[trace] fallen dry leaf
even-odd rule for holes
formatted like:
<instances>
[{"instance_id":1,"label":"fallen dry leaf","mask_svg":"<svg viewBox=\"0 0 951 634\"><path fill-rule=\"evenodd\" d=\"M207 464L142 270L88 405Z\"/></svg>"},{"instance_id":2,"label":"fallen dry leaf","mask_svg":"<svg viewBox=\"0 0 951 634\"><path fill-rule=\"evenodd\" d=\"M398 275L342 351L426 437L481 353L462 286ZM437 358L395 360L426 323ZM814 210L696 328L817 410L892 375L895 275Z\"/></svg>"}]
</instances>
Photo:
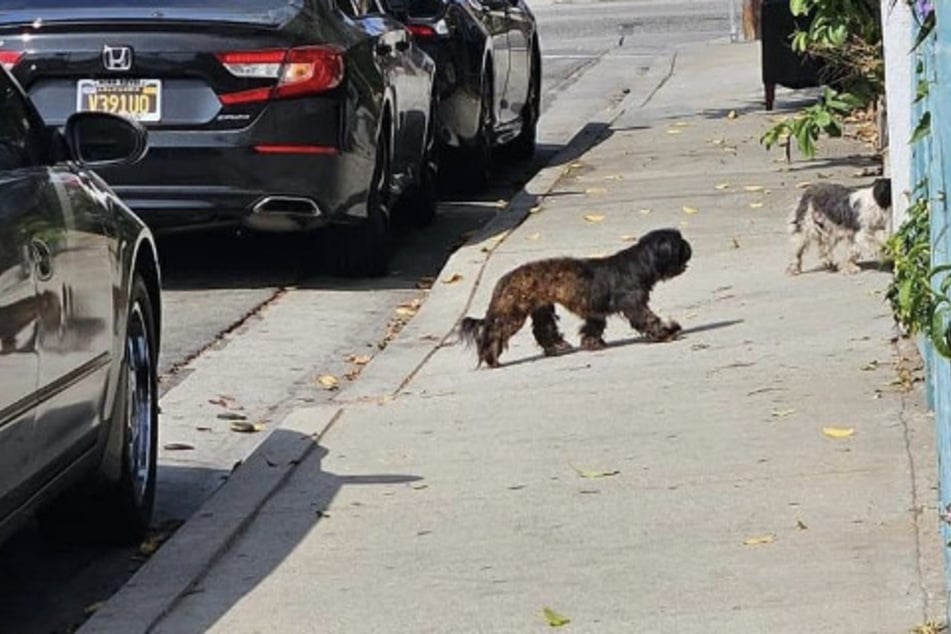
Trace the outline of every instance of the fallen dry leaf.
<instances>
[{"instance_id":1,"label":"fallen dry leaf","mask_svg":"<svg viewBox=\"0 0 951 634\"><path fill-rule=\"evenodd\" d=\"M699 212L699 209L689 206L683 206L682 209L683 213L690 215L691 215L695 214Z\"/></svg>"},{"instance_id":2,"label":"fallen dry leaf","mask_svg":"<svg viewBox=\"0 0 951 634\"><path fill-rule=\"evenodd\" d=\"M800 530L808 530L808 526L803 522L801 520L797 520L797 528Z\"/></svg>"},{"instance_id":3,"label":"fallen dry leaf","mask_svg":"<svg viewBox=\"0 0 951 634\"><path fill-rule=\"evenodd\" d=\"M652 209L648 208L643 208L638 211L642 215L648 215L652 213Z\"/></svg>"},{"instance_id":4,"label":"fallen dry leaf","mask_svg":"<svg viewBox=\"0 0 951 634\"><path fill-rule=\"evenodd\" d=\"M714 145L722 145L726 142L724 138L716 138L709 141Z\"/></svg>"},{"instance_id":5,"label":"fallen dry leaf","mask_svg":"<svg viewBox=\"0 0 951 634\"><path fill-rule=\"evenodd\" d=\"M549 626L553 628L561 627L570 623L570 619L556 612L548 607L544 607L542 611L545 619Z\"/></svg>"},{"instance_id":6,"label":"fallen dry leaf","mask_svg":"<svg viewBox=\"0 0 951 634\"><path fill-rule=\"evenodd\" d=\"M536 232L527 237L528 240L532 241L536 241L540 239L541 235L541 234Z\"/></svg>"},{"instance_id":7,"label":"fallen dry leaf","mask_svg":"<svg viewBox=\"0 0 951 634\"><path fill-rule=\"evenodd\" d=\"M732 236L731 241L731 247L734 249L739 249L741 248L741 244L737 238Z\"/></svg>"},{"instance_id":8,"label":"fallen dry leaf","mask_svg":"<svg viewBox=\"0 0 951 634\"><path fill-rule=\"evenodd\" d=\"M749 207L755 209L761 208L765 205L764 204L763 202L751 202L750 204L749 202Z\"/></svg>"},{"instance_id":9,"label":"fallen dry leaf","mask_svg":"<svg viewBox=\"0 0 951 634\"><path fill-rule=\"evenodd\" d=\"M421 289L430 289L433 285L435 278L430 276L426 276L419 279L416 283L416 288Z\"/></svg>"},{"instance_id":10,"label":"fallen dry leaf","mask_svg":"<svg viewBox=\"0 0 951 634\"><path fill-rule=\"evenodd\" d=\"M627 235L623 235L619 238L625 242L636 242L637 240L637 235L628 234Z\"/></svg>"},{"instance_id":11,"label":"fallen dry leaf","mask_svg":"<svg viewBox=\"0 0 951 634\"><path fill-rule=\"evenodd\" d=\"M804 189L810 186L811 184L810 182L806 181L802 182L797 183L796 188L800 189Z\"/></svg>"},{"instance_id":12,"label":"fallen dry leaf","mask_svg":"<svg viewBox=\"0 0 951 634\"><path fill-rule=\"evenodd\" d=\"M105 605L105 601L98 601L89 605L84 608L84 613L86 616L90 616L100 609Z\"/></svg>"},{"instance_id":13,"label":"fallen dry leaf","mask_svg":"<svg viewBox=\"0 0 951 634\"><path fill-rule=\"evenodd\" d=\"M543 209L542 205L536 205L532 207L528 210L529 215L530 214L534 214L539 213Z\"/></svg>"},{"instance_id":14,"label":"fallen dry leaf","mask_svg":"<svg viewBox=\"0 0 951 634\"><path fill-rule=\"evenodd\" d=\"M736 111L735 110L731 110L727 113L726 118L730 120L734 120L737 119L738 115Z\"/></svg>"},{"instance_id":15,"label":"fallen dry leaf","mask_svg":"<svg viewBox=\"0 0 951 634\"><path fill-rule=\"evenodd\" d=\"M728 183L715 184L714 189L720 191L726 190L730 188L730 184Z\"/></svg>"},{"instance_id":16,"label":"fallen dry leaf","mask_svg":"<svg viewBox=\"0 0 951 634\"><path fill-rule=\"evenodd\" d=\"M694 124L693 123L686 121L678 121L673 124L674 126L679 127L690 127Z\"/></svg>"},{"instance_id":17,"label":"fallen dry leaf","mask_svg":"<svg viewBox=\"0 0 951 634\"><path fill-rule=\"evenodd\" d=\"M769 544L775 542L777 538L775 534L770 533L765 535L757 536L748 538L743 541L743 544L747 546L752 546Z\"/></svg>"},{"instance_id":18,"label":"fallen dry leaf","mask_svg":"<svg viewBox=\"0 0 951 634\"><path fill-rule=\"evenodd\" d=\"M760 185L748 185L743 187L743 189L748 192L758 192L763 191L764 187Z\"/></svg>"},{"instance_id":19,"label":"fallen dry leaf","mask_svg":"<svg viewBox=\"0 0 951 634\"><path fill-rule=\"evenodd\" d=\"M327 375L322 375L317 378L317 383L323 387L328 390L335 390L339 388L339 382L338 378L332 375L326 374Z\"/></svg>"},{"instance_id":20,"label":"fallen dry leaf","mask_svg":"<svg viewBox=\"0 0 951 634\"><path fill-rule=\"evenodd\" d=\"M861 368L862 371L871 371L875 370L879 367L879 363L877 360L873 360Z\"/></svg>"},{"instance_id":21,"label":"fallen dry leaf","mask_svg":"<svg viewBox=\"0 0 951 634\"><path fill-rule=\"evenodd\" d=\"M855 432L854 428L824 427L821 432L828 437L836 439L841 439L853 436Z\"/></svg>"},{"instance_id":22,"label":"fallen dry leaf","mask_svg":"<svg viewBox=\"0 0 951 634\"><path fill-rule=\"evenodd\" d=\"M163 449L171 451L182 451L193 450L196 448L192 445L187 443L179 442L170 442L163 445Z\"/></svg>"},{"instance_id":23,"label":"fallen dry leaf","mask_svg":"<svg viewBox=\"0 0 951 634\"><path fill-rule=\"evenodd\" d=\"M579 476L586 479L595 479L614 476L620 474L620 470L608 470L604 471L600 470L587 470L572 466Z\"/></svg>"},{"instance_id":24,"label":"fallen dry leaf","mask_svg":"<svg viewBox=\"0 0 951 634\"><path fill-rule=\"evenodd\" d=\"M231 423L230 428L233 431L241 433L257 433L265 430L266 426L262 423L252 423L248 421L236 421Z\"/></svg>"},{"instance_id":25,"label":"fallen dry leaf","mask_svg":"<svg viewBox=\"0 0 951 634\"><path fill-rule=\"evenodd\" d=\"M607 217L602 214L589 214L584 216L584 220L590 223L598 223L603 221Z\"/></svg>"},{"instance_id":26,"label":"fallen dry leaf","mask_svg":"<svg viewBox=\"0 0 951 634\"><path fill-rule=\"evenodd\" d=\"M797 411L793 407L788 409L775 409L771 412L771 416L775 418L783 418L791 415Z\"/></svg>"},{"instance_id":27,"label":"fallen dry leaf","mask_svg":"<svg viewBox=\"0 0 951 634\"><path fill-rule=\"evenodd\" d=\"M458 273L453 273L446 277L441 281L445 284L451 284L456 283L462 280L463 276Z\"/></svg>"},{"instance_id":28,"label":"fallen dry leaf","mask_svg":"<svg viewBox=\"0 0 951 634\"><path fill-rule=\"evenodd\" d=\"M406 306L398 306L395 310L396 314L401 317L410 317L416 314L417 309Z\"/></svg>"},{"instance_id":29,"label":"fallen dry leaf","mask_svg":"<svg viewBox=\"0 0 951 634\"><path fill-rule=\"evenodd\" d=\"M369 355L358 355L352 354L347 357L347 361L359 365L365 365L369 363L373 358Z\"/></svg>"},{"instance_id":30,"label":"fallen dry leaf","mask_svg":"<svg viewBox=\"0 0 951 634\"><path fill-rule=\"evenodd\" d=\"M682 130L673 128L669 129L666 130L667 134L673 135L677 135L682 133Z\"/></svg>"},{"instance_id":31,"label":"fallen dry leaf","mask_svg":"<svg viewBox=\"0 0 951 634\"><path fill-rule=\"evenodd\" d=\"M585 194L590 195L597 195L606 193L608 191L604 188L598 187L593 187L585 190Z\"/></svg>"},{"instance_id":32,"label":"fallen dry leaf","mask_svg":"<svg viewBox=\"0 0 951 634\"><path fill-rule=\"evenodd\" d=\"M609 175L604 177L603 180L608 181L617 181L624 180L624 179L623 175L617 174L612 174L614 175Z\"/></svg>"}]
</instances>

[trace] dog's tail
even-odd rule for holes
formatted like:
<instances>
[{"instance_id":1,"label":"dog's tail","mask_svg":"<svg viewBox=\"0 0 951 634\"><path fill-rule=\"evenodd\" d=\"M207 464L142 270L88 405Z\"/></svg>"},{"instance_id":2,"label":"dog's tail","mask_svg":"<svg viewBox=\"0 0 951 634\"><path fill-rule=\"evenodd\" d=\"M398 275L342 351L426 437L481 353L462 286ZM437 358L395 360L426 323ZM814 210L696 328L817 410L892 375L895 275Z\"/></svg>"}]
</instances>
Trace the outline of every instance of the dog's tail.
<instances>
[{"instance_id":1,"label":"dog's tail","mask_svg":"<svg viewBox=\"0 0 951 634\"><path fill-rule=\"evenodd\" d=\"M485 320L480 318L466 317L460 322L459 331L460 339L468 346L475 344L478 345L481 339L484 330Z\"/></svg>"},{"instance_id":2,"label":"dog's tail","mask_svg":"<svg viewBox=\"0 0 951 634\"><path fill-rule=\"evenodd\" d=\"M811 195L808 189L800 198L797 206L791 212L787 221L787 230L789 234L796 234L802 229L802 225L805 219L811 205Z\"/></svg>"}]
</instances>

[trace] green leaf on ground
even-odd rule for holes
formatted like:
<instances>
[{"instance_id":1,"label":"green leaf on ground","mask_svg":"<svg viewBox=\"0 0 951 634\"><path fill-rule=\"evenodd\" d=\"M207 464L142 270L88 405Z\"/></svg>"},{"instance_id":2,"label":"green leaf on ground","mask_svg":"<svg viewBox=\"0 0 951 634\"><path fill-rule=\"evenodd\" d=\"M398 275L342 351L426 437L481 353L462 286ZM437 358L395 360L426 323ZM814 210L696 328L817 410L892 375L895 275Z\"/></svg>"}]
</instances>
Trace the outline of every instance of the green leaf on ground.
<instances>
[{"instance_id":1,"label":"green leaf on ground","mask_svg":"<svg viewBox=\"0 0 951 634\"><path fill-rule=\"evenodd\" d=\"M556 612L548 607L544 607L542 611L545 618L549 626L555 628L564 626L570 623L570 619Z\"/></svg>"}]
</instances>

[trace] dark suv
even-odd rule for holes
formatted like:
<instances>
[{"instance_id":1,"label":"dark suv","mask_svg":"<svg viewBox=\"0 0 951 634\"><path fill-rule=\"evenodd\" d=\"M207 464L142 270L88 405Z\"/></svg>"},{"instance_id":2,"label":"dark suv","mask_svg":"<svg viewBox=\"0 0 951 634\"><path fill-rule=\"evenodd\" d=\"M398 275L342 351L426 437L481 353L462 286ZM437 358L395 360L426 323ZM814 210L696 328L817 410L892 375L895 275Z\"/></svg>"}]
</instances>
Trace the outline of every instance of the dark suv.
<instances>
[{"instance_id":1,"label":"dark suv","mask_svg":"<svg viewBox=\"0 0 951 634\"><path fill-rule=\"evenodd\" d=\"M541 68L540 44L534 16L524 0L384 0L389 13L404 21L417 42L437 63L436 94L438 98L438 139L451 157L455 154L460 160L453 162L472 189L483 186L487 180L493 148L507 144L517 158L530 158L535 150L536 131L540 110Z\"/></svg>"}]
</instances>

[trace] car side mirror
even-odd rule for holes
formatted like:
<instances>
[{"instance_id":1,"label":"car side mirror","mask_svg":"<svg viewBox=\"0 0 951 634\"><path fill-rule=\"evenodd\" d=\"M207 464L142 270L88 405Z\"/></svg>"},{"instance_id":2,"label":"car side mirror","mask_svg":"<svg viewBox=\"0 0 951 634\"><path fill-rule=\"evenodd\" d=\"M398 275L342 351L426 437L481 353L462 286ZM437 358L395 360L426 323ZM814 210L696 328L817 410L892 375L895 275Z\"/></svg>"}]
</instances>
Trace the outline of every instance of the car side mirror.
<instances>
[{"instance_id":1,"label":"car side mirror","mask_svg":"<svg viewBox=\"0 0 951 634\"><path fill-rule=\"evenodd\" d=\"M109 113L85 112L73 113L67 120L64 131L64 136L72 158L91 167L101 167L134 164L143 158L147 150L147 131L141 123Z\"/></svg>"}]
</instances>

